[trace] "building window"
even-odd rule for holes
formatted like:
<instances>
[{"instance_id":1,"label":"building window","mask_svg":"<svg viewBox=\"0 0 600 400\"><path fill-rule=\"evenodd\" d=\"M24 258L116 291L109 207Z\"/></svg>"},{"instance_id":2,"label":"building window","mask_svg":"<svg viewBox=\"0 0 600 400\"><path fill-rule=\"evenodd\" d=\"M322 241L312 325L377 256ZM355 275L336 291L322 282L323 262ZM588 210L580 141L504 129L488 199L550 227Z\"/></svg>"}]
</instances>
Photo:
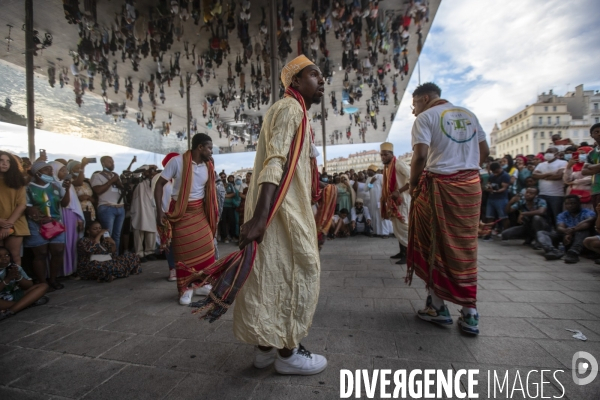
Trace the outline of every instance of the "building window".
<instances>
[{"instance_id":1,"label":"building window","mask_svg":"<svg viewBox=\"0 0 600 400\"><path fill-rule=\"evenodd\" d=\"M544 132L542 132L544 131L540 132L540 138L544 138L545 136L544 137Z\"/></svg>"},{"instance_id":2,"label":"building window","mask_svg":"<svg viewBox=\"0 0 600 400\"><path fill-rule=\"evenodd\" d=\"M599 109L599 103L594 103L594 111L598 111Z\"/></svg>"},{"instance_id":3,"label":"building window","mask_svg":"<svg viewBox=\"0 0 600 400\"><path fill-rule=\"evenodd\" d=\"M556 124L559 125L560 123L560 117L558 116L556 116Z\"/></svg>"},{"instance_id":4,"label":"building window","mask_svg":"<svg viewBox=\"0 0 600 400\"><path fill-rule=\"evenodd\" d=\"M525 139L526 140L528 140L528 134L526 134Z\"/></svg>"},{"instance_id":5,"label":"building window","mask_svg":"<svg viewBox=\"0 0 600 400\"><path fill-rule=\"evenodd\" d=\"M545 150L545 144L543 143L540 144L541 152L544 152Z\"/></svg>"},{"instance_id":6,"label":"building window","mask_svg":"<svg viewBox=\"0 0 600 400\"><path fill-rule=\"evenodd\" d=\"M547 117L547 124L550 125L551 125L552 121L551 123L551 117L549 117L551 116Z\"/></svg>"},{"instance_id":7,"label":"building window","mask_svg":"<svg viewBox=\"0 0 600 400\"><path fill-rule=\"evenodd\" d=\"M599 123L600 122L600 118L598 117L595 118L595 123Z\"/></svg>"},{"instance_id":8,"label":"building window","mask_svg":"<svg viewBox=\"0 0 600 400\"><path fill-rule=\"evenodd\" d=\"M576 138L579 137L579 132L578 130L574 130L572 136Z\"/></svg>"},{"instance_id":9,"label":"building window","mask_svg":"<svg viewBox=\"0 0 600 400\"><path fill-rule=\"evenodd\" d=\"M526 148L526 152L528 155L529 151L529 147L527 144Z\"/></svg>"},{"instance_id":10,"label":"building window","mask_svg":"<svg viewBox=\"0 0 600 400\"><path fill-rule=\"evenodd\" d=\"M555 106L553 106L553 111L557 111L557 107Z\"/></svg>"},{"instance_id":11,"label":"building window","mask_svg":"<svg viewBox=\"0 0 600 400\"><path fill-rule=\"evenodd\" d=\"M546 105L544 108L545 113L546 112L548 111L548 107Z\"/></svg>"},{"instance_id":12,"label":"building window","mask_svg":"<svg viewBox=\"0 0 600 400\"><path fill-rule=\"evenodd\" d=\"M543 117L539 117L539 123L537 124L542 125L543 123Z\"/></svg>"}]
</instances>

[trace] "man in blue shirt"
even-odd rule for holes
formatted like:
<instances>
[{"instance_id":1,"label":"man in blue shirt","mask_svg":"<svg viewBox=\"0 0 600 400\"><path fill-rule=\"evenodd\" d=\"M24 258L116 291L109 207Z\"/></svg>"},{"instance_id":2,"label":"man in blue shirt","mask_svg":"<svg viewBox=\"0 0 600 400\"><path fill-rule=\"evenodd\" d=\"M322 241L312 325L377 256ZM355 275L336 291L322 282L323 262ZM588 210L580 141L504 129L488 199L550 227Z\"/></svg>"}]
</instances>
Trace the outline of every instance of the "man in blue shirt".
<instances>
[{"instance_id":1,"label":"man in blue shirt","mask_svg":"<svg viewBox=\"0 0 600 400\"><path fill-rule=\"evenodd\" d=\"M507 229L509 225L509 221L507 216L506 209L508 202L508 189L510 185L510 175L502 169L499 163L495 162L490 165L491 173L488 180L488 183L485 188L485 191L489 193L487 201L486 214L487 222L501 221L504 229ZM491 235L489 235L483 240L491 240Z\"/></svg>"},{"instance_id":2,"label":"man in blue shirt","mask_svg":"<svg viewBox=\"0 0 600 400\"><path fill-rule=\"evenodd\" d=\"M565 196L564 208L567 210L557 216L556 232L551 232L541 231L537 233L537 241L541 245L545 252L544 257L548 260L554 260L559 259L565 256L565 263L577 263L579 260L579 255L583 248L583 242L590 234L597 215L592 211L588 209L582 209L579 196L574 195ZM567 250L566 256L563 251L556 248L555 244L562 242Z\"/></svg>"},{"instance_id":3,"label":"man in blue shirt","mask_svg":"<svg viewBox=\"0 0 600 400\"><path fill-rule=\"evenodd\" d=\"M539 197L539 189L536 187L530 187L526 189L524 196L515 196L509 203L507 207L508 213L519 211L519 216L517 221L520 225L508 229L502 232L502 240L508 240L525 238L525 245L531 245L536 238L538 231L550 231L550 226L547 221L546 216L547 204L545 200Z\"/></svg>"}]
</instances>

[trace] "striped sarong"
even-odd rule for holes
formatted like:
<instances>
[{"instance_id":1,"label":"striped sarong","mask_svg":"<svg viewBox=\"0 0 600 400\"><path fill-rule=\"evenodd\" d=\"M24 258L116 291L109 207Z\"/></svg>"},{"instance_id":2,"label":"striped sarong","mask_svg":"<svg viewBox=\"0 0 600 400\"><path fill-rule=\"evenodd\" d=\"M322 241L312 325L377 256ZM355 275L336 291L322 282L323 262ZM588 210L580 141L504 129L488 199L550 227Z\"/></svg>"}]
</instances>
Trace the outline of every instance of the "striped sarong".
<instances>
[{"instance_id":1,"label":"striped sarong","mask_svg":"<svg viewBox=\"0 0 600 400\"><path fill-rule=\"evenodd\" d=\"M172 239L171 246L176 262L177 285L179 293L182 295L188 287L187 279L192 274L192 270L198 272L211 265L215 260L214 238L204 210L204 200L189 201L183 216L179 221L172 223ZM172 200L170 207L170 213L174 208L176 202Z\"/></svg>"},{"instance_id":2,"label":"striped sarong","mask_svg":"<svg viewBox=\"0 0 600 400\"><path fill-rule=\"evenodd\" d=\"M462 306L475 307L477 288L477 235L480 215L481 191L480 180L478 171L461 171L452 175L442 175L426 172L422 175L418 186L415 191L410 212L409 225L409 235L406 282L410 284L414 273L426 282L428 289L433 289L437 296Z\"/></svg>"},{"instance_id":3,"label":"striped sarong","mask_svg":"<svg viewBox=\"0 0 600 400\"><path fill-rule=\"evenodd\" d=\"M336 185L330 184L323 188L321 198L318 203L318 211L315 219L317 228L318 242L319 246L322 247L326 240L327 234L330 228L335 211L337 200L337 189Z\"/></svg>"}]
</instances>

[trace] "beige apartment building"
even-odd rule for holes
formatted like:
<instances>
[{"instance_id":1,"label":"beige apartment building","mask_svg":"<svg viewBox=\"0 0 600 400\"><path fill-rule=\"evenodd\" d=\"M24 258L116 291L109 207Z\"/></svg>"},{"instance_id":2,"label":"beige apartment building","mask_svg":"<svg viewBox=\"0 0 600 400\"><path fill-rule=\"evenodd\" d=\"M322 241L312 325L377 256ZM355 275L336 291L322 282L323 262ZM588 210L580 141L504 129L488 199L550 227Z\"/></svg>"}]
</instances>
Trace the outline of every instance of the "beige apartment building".
<instances>
[{"instance_id":1,"label":"beige apartment building","mask_svg":"<svg viewBox=\"0 0 600 400\"><path fill-rule=\"evenodd\" d=\"M505 154L515 155L520 154L536 154L544 151L552 145L551 136L558 133L563 138L570 138L574 143L578 144L585 141L590 142L589 128L600 119L600 96L598 92L584 90L582 85L578 85L574 92L569 92L563 96L554 95L552 89L548 94L542 93L535 104L525 106L525 108L501 122L498 130L494 129L490 135L490 141L492 145L491 154L496 157L500 157Z\"/></svg>"},{"instance_id":2,"label":"beige apartment building","mask_svg":"<svg viewBox=\"0 0 600 400\"><path fill-rule=\"evenodd\" d=\"M341 173L353 169L357 171L367 170L371 164L377 165L381 169L383 169L383 165L380 156L380 152L376 150L371 150L367 151L364 151L351 154L347 157L339 157L327 161L327 174ZM396 157L399 159L410 165L413 153L409 152ZM319 170L322 170L323 165L319 165Z\"/></svg>"}]
</instances>

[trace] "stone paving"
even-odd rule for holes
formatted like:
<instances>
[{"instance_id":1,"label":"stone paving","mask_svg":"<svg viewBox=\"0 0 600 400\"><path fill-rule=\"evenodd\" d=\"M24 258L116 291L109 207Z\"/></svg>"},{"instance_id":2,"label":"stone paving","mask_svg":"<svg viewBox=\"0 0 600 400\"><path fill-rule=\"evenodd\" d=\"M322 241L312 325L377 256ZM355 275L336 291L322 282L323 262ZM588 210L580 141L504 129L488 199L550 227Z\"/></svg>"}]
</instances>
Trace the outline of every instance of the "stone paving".
<instances>
[{"instance_id":1,"label":"stone paving","mask_svg":"<svg viewBox=\"0 0 600 400\"><path fill-rule=\"evenodd\" d=\"M480 243L479 303L481 335L475 338L462 335L455 324L444 329L416 319L415 310L423 306L426 295L423 283L417 277L410 288L404 284L405 267L395 266L389 256L398 250L394 239L370 239L361 237L327 242L322 252L321 296L310 334L302 343L310 350L327 356L330 366L322 373L312 377L280 376L271 368L259 371L252 366L252 347L236 341L232 333L232 312L213 324L198 320L176 302L175 283L165 281L167 269L165 260L144 264L144 274L106 284L71 280L65 282L66 289L52 294L49 305L28 310L0 324L0 399L57 399L70 398L101 399L335 399L340 397L340 369L449 369L478 368L484 378L487 370L510 371L512 378L519 370L524 383L528 370L565 370L557 375L569 400L600 399L600 376L588 386L576 386L571 378L571 358L576 351L587 351L600 360L600 266L585 258L578 265L566 265L562 261L546 262L539 254L517 242L506 244L498 242ZM545 396L561 396L562 387L554 382L545 385ZM581 330L589 339L585 342L575 340L566 328ZM487 398L487 383L482 379L478 398ZM459 306L449 305L456 322ZM234 250L232 245L221 245L221 253ZM519 390L512 398L525 398Z\"/></svg>"}]
</instances>

